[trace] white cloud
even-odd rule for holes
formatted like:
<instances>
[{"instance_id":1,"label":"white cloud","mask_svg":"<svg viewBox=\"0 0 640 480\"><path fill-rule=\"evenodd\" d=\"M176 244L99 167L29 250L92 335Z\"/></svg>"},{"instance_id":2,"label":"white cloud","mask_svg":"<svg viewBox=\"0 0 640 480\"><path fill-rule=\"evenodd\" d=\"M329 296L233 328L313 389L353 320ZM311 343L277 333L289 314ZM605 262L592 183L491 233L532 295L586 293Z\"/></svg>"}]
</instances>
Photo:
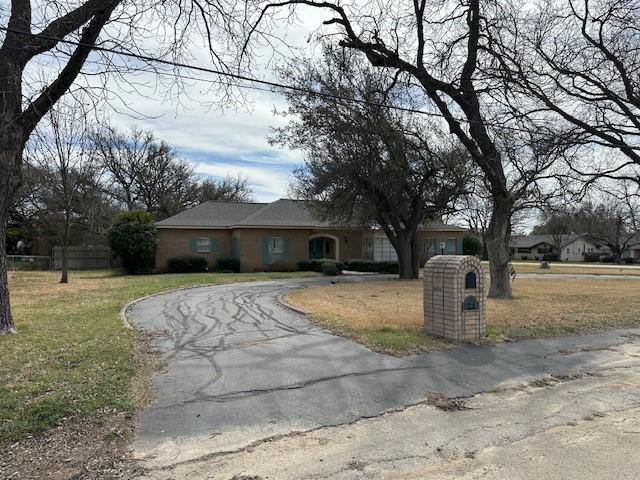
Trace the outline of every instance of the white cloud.
<instances>
[{"instance_id":1,"label":"white cloud","mask_svg":"<svg viewBox=\"0 0 640 480\"><path fill-rule=\"evenodd\" d=\"M253 166L239 165L231 163L218 163L193 162L197 173L214 176L220 178L228 174L235 175L241 175L246 178L254 191L258 201L272 201L286 196L289 177L280 173L270 171L264 168Z\"/></svg>"}]
</instances>

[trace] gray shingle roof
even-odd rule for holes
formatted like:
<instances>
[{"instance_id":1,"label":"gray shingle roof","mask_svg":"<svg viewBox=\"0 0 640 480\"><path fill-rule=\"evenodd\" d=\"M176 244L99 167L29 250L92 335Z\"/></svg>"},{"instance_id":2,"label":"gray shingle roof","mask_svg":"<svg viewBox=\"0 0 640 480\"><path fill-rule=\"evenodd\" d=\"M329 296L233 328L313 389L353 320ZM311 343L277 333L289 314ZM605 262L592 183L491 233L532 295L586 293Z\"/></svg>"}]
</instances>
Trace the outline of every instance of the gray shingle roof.
<instances>
[{"instance_id":1,"label":"gray shingle roof","mask_svg":"<svg viewBox=\"0 0 640 480\"><path fill-rule=\"evenodd\" d=\"M309 203L301 200L280 199L272 203L268 204L259 210L245 218L238 224L243 226L296 227L325 228L333 226L328 222L317 218L309 208Z\"/></svg>"},{"instance_id":2,"label":"gray shingle roof","mask_svg":"<svg viewBox=\"0 0 640 480\"><path fill-rule=\"evenodd\" d=\"M223 228L261 227L274 228L282 227L295 228L337 228L339 227L317 217L309 207L309 202L301 200L281 199L271 203L245 203L209 201L156 223L157 228L178 228L182 227ZM438 222L433 222L425 225L427 229L453 231L462 231L466 229Z\"/></svg>"},{"instance_id":3,"label":"gray shingle roof","mask_svg":"<svg viewBox=\"0 0 640 480\"><path fill-rule=\"evenodd\" d=\"M554 244L554 236L550 234L543 234L541 235L516 235L511 237L511 246L519 248L530 248L543 243L553 246ZM563 247L574 241L578 238L584 236L583 234L567 234L562 236L561 246Z\"/></svg>"},{"instance_id":4,"label":"gray shingle roof","mask_svg":"<svg viewBox=\"0 0 640 480\"><path fill-rule=\"evenodd\" d=\"M192 208L156 223L156 227L227 227L237 224L246 218L259 210L269 204L261 203L245 203L231 202L209 201Z\"/></svg>"}]
</instances>

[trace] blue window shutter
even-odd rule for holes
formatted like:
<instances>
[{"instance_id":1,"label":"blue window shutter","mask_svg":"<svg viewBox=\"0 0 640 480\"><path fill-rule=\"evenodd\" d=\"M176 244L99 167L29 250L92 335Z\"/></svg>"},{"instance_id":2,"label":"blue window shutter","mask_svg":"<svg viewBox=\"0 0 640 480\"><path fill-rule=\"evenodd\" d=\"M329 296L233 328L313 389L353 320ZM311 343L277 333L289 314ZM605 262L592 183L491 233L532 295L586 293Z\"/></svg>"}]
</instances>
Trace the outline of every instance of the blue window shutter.
<instances>
[{"instance_id":1,"label":"blue window shutter","mask_svg":"<svg viewBox=\"0 0 640 480\"><path fill-rule=\"evenodd\" d=\"M288 260L289 258L290 247L290 243L288 238L284 238L283 241L283 260Z\"/></svg>"},{"instance_id":2,"label":"blue window shutter","mask_svg":"<svg viewBox=\"0 0 640 480\"><path fill-rule=\"evenodd\" d=\"M219 249L219 240L215 238L210 238L210 251L213 252L217 252Z\"/></svg>"},{"instance_id":3,"label":"blue window shutter","mask_svg":"<svg viewBox=\"0 0 640 480\"><path fill-rule=\"evenodd\" d=\"M456 249L456 254L458 255L462 255L463 253L463 239L461 238L459 238L455 241L457 242Z\"/></svg>"},{"instance_id":4,"label":"blue window shutter","mask_svg":"<svg viewBox=\"0 0 640 480\"><path fill-rule=\"evenodd\" d=\"M262 258L262 263L265 265L269 265L270 261L269 250L269 238L265 238L263 239Z\"/></svg>"},{"instance_id":5,"label":"blue window shutter","mask_svg":"<svg viewBox=\"0 0 640 480\"><path fill-rule=\"evenodd\" d=\"M240 256L240 239L238 238L232 238L232 257L237 258L241 257Z\"/></svg>"},{"instance_id":6,"label":"blue window shutter","mask_svg":"<svg viewBox=\"0 0 640 480\"><path fill-rule=\"evenodd\" d=\"M189 240L190 250L193 253L197 253L197 238L192 238Z\"/></svg>"}]
</instances>

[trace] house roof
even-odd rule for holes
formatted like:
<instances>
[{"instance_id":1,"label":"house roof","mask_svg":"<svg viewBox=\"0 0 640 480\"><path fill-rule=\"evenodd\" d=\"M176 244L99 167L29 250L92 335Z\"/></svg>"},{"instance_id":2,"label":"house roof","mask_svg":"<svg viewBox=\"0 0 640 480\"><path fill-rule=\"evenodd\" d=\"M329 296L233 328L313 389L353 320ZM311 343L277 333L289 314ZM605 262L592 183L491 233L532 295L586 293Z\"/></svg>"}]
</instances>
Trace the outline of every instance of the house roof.
<instances>
[{"instance_id":1,"label":"house roof","mask_svg":"<svg viewBox=\"0 0 640 480\"><path fill-rule=\"evenodd\" d=\"M238 223L238 226L283 227L300 227L327 228L336 226L315 216L309 207L309 202L300 200L282 199L277 200L277 201L267 204Z\"/></svg>"},{"instance_id":2,"label":"house roof","mask_svg":"<svg viewBox=\"0 0 640 480\"><path fill-rule=\"evenodd\" d=\"M520 248L531 248L537 245L545 243L545 244L554 245L553 239L553 235L515 235L511 237L511 242L512 246Z\"/></svg>"},{"instance_id":3,"label":"house roof","mask_svg":"<svg viewBox=\"0 0 640 480\"><path fill-rule=\"evenodd\" d=\"M317 217L309 207L310 202L302 200L280 199L271 203L247 203L212 201L207 202L156 223L157 228L339 228L341 227ZM427 229L446 231L465 231L464 228L445 224L441 222L431 222L425 225Z\"/></svg>"},{"instance_id":4,"label":"house roof","mask_svg":"<svg viewBox=\"0 0 640 480\"><path fill-rule=\"evenodd\" d=\"M209 201L199 205L156 223L156 226L160 228L167 227L206 227L210 228L215 227L225 228L238 223L267 205L264 203L246 203L214 201Z\"/></svg>"},{"instance_id":5,"label":"house roof","mask_svg":"<svg viewBox=\"0 0 640 480\"><path fill-rule=\"evenodd\" d=\"M419 229L422 230L451 231L449 232L466 232L468 229L454 225L446 224L440 221L431 221L423 224Z\"/></svg>"},{"instance_id":6,"label":"house roof","mask_svg":"<svg viewBox=\"0 0 640 480\"><path fill-rule=\"evenodd\" d=\"M544 234L542 235L515 235L511 237L511 246L518 248L531 248L544 243L553 246L555 243L553 234ZM572 243L580 238L593 244L594 246L599 247L599 243L587 235L585 234L577 234L574 233L570 234L561 235L561 249Z\"/></svg>"}]
</instances>

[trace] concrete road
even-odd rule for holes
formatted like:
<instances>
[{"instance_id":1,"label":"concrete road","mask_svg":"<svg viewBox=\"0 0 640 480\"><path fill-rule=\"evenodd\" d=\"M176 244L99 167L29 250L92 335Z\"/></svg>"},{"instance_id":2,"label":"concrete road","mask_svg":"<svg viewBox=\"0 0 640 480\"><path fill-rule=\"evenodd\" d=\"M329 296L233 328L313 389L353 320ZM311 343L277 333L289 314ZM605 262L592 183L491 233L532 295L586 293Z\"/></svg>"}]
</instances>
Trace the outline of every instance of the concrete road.
<instances>
[{"instance_id":1,"label":"concrete road","mask_svg":"<svg viewBox=\"0 0 640 480\"><path fill-rule=\"evenodd\" d=\"M141 414L134 455L143 460L154 478L229 478L246 473L264 478L343 478L421 478L420 467L446 464L442 446L458 442L462 445L452 450L451 460L465 459L460 468L482 468L474 452L526 438L589 415L640 407L638 376L640 331L632 330L589 336L504 344L489 348L466 346L450 352L436 352L399 359L374 353L346 339L332 335L309 323L303 316L280 305L277 298L288 289L328 282L326 278L201 287L153 297L132 305L126 316L135 327L160 333L155 344L168 361L166 371L154 377L155 403ZM469 399L470 410L443 412L424 402L428 392ZM408 475L415 469L417 477L384 476L396 469L401 462ZM578 382L583 382L584 399L576 394ZM555 403L553 399L565 388L567 397ZM366 281L368 277L340 278L340 281ZM613 373L621 375L616 386L610 385ZM527 394L540 391L539 401ZM557 392L547 399L541 393ZM315 447L318 461L311 459Z\"/></svg>"}]
</instances>

